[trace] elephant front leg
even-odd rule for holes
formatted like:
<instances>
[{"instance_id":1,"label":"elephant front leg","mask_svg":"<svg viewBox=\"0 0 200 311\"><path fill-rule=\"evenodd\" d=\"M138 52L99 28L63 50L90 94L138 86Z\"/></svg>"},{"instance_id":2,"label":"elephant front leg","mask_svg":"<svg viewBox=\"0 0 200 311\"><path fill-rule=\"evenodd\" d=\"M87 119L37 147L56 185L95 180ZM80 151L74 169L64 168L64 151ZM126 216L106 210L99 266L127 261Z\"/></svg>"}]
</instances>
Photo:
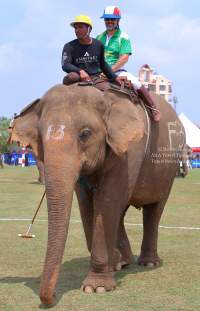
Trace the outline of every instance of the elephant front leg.
<instances>
[{"instance_id":1,"label":"elephant front leg","mask_svg":"<svg viewBox=\"0 0 200 311\"><path fill-rule=\"evenodd\" d=\"M84 191L84 198L85 199L81 200L81 194L82 188L78 183L75 188L78 201L84 230L87 244L88 250L91 254L92 245L93 233L94 210L93 203L94 192L89 188L85 188ZM115 248L114 258L113 263L113 267L114 271L118 271L121 270L122 264L121 265L122 260L122 256L119 250L120 249Z\"/></svg>"},{"instance_id":2,"label":"elephant front leg","mask_svg":"<svg viewBox=\"0 0 200 311\"><path fill-rule=\"evenodd\" d=\"M89 272L87 277L83 283L82 290L88 293L110 291L115 289L116 283L114 279L114 275L115 271L114 266L115 259L119 258L120 262L122 257L118 256L120 252L116 250L116 244L117 230L120 216L119 215L119 202L111 202L111 200L108 196L106 199L104 194L100 195L99 193L98 199L94 200L94 213L93 230L93 234L91 252L91 260ZM102 202L107 202L103 204Z\"/></svg>"},{"instance_id":3,"label":"elephant front leg","mask_svg":"<svg viewBox=\"0 0 200 311\"><path fill-rule=\"evenodd\" d=\"M75 188L76 193L79 205L80 212L82 220L84 230L87 244L88 251L91 253L92 242L93 228L94 213L93 206L93 193L91 189L87 188L84 191L84 196L82 200L81 197L82 188L78 183Z\"/></svg>"}]
</instances>

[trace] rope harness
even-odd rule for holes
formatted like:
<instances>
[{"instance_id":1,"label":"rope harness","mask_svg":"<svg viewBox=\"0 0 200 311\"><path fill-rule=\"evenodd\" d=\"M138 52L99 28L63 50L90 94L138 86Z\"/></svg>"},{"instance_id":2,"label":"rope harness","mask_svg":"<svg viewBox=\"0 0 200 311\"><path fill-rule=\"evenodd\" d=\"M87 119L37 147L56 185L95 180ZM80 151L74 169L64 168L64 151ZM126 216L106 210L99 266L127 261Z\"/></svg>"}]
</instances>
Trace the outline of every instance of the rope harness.
<instances>
[{"instance_id":1,"label":"rope harness","mask_svg":"<svg viewBox=\"0 0 200 311\"><path fill-rule=\"evenodd\" d=\"M87 186L87 188L91 188L91 187L90 183L86 180L87 178L87 176L83 176L85 177L80 177L77 182L77 184L80 184L82 188L81 190L80 197L80 201L83 202L84 200L84 191Z\"/></svg>"}]
</instances>

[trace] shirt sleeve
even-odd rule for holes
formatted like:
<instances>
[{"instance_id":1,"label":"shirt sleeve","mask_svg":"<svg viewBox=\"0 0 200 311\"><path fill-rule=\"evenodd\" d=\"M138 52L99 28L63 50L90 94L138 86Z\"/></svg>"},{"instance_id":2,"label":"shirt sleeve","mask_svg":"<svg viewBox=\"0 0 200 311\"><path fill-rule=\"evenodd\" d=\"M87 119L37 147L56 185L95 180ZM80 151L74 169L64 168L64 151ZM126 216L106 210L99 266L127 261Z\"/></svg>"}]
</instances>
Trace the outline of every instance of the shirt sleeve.
<instances>
[{"instance_id":1,"label":"shirt sleeve","mask_svg":"<svg viewBox=\"0 0 200 311\"><path fill-rule=\"evenodd\" d=\"M78 72L82 69L77 67L72 64L73 56L73 49L70 44L66 44L63 49L62 54L62 67L63 71L64 71L68 73L73 72L80 73Z\"/></svg>"},{"instance_id":2,"label":"shirt sleeve","mask_svg":"<svg viewBox=\"0 0 200 311\"><path fill-rule=\"evenodd\" d=\"M107 63L104 58L104 45L102 44L100 48L101 49L100 52L100 68L102 71L110 81L114 81L117 77L117 76L113 71L109 65Z\"/></svg>"},{"instance_id":3,"label":"shirt sleeve","mask_svg":"<svg viewBox=\"0 0 200 311\"><path fill-rule=\"evenodd\" d=\"M127 39L122 37L120 40L121 40L120 55L127 54L132 54L132 48L130 40L130 38Z\"/></svg>"}]
</instances>

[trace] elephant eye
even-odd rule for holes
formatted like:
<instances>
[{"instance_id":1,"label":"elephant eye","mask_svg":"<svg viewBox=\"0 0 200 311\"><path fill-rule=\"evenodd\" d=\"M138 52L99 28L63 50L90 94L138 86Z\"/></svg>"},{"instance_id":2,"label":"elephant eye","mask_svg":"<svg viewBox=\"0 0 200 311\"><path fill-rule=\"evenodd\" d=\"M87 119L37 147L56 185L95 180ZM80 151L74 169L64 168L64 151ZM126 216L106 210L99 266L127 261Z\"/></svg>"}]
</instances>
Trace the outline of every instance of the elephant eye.
<instances>
[{"instance_id":1,"label":"elephant eye","mask_svg":"<svg viewBox=\"0 0 200 311\"><path fill-rule=\"evenodd\" d=\"M84 129L86 130L83 130L79 137L79 140L84 143L86 143L91 136L92 134L90 130L88 129Z\"/></svg>"}]
</instances>

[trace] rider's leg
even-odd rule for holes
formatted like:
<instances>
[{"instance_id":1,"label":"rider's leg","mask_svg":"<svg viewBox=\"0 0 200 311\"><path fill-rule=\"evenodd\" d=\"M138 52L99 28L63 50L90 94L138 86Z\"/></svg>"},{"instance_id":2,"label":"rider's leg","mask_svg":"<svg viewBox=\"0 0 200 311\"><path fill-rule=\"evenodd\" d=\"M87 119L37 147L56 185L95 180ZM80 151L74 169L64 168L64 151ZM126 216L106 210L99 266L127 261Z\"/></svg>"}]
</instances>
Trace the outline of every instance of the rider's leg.
<instances>
[{"instance_id":1,"label":"rider's leg","mask_svg":"<svg viewBox=\"0 0 200 311\"><path fill-rule=\"evenodd\" d=\"M157 109L155 104L149 93L142 83L135 77L131 74L130 73L121 71L116 73L119 76L126 76L128 80L130 80L134 87L137 91L140 97L143 101L145 105L146 105L151 109L151 113L154 121L157 122L158 122L162 119L161 115Z\"/></svg>"},{"instance_id":2,"label":"rider's leg","mask_svg":"<svg viewBox=\"0 0 200 311\"><path fill-rule=\"evenodd\" d=\"M76 83L80 81L80 77L78 73L74 72L72 72L68 74L64 77L63 82L64 85L70 85Z\"/></svg>"}]
</instances>

